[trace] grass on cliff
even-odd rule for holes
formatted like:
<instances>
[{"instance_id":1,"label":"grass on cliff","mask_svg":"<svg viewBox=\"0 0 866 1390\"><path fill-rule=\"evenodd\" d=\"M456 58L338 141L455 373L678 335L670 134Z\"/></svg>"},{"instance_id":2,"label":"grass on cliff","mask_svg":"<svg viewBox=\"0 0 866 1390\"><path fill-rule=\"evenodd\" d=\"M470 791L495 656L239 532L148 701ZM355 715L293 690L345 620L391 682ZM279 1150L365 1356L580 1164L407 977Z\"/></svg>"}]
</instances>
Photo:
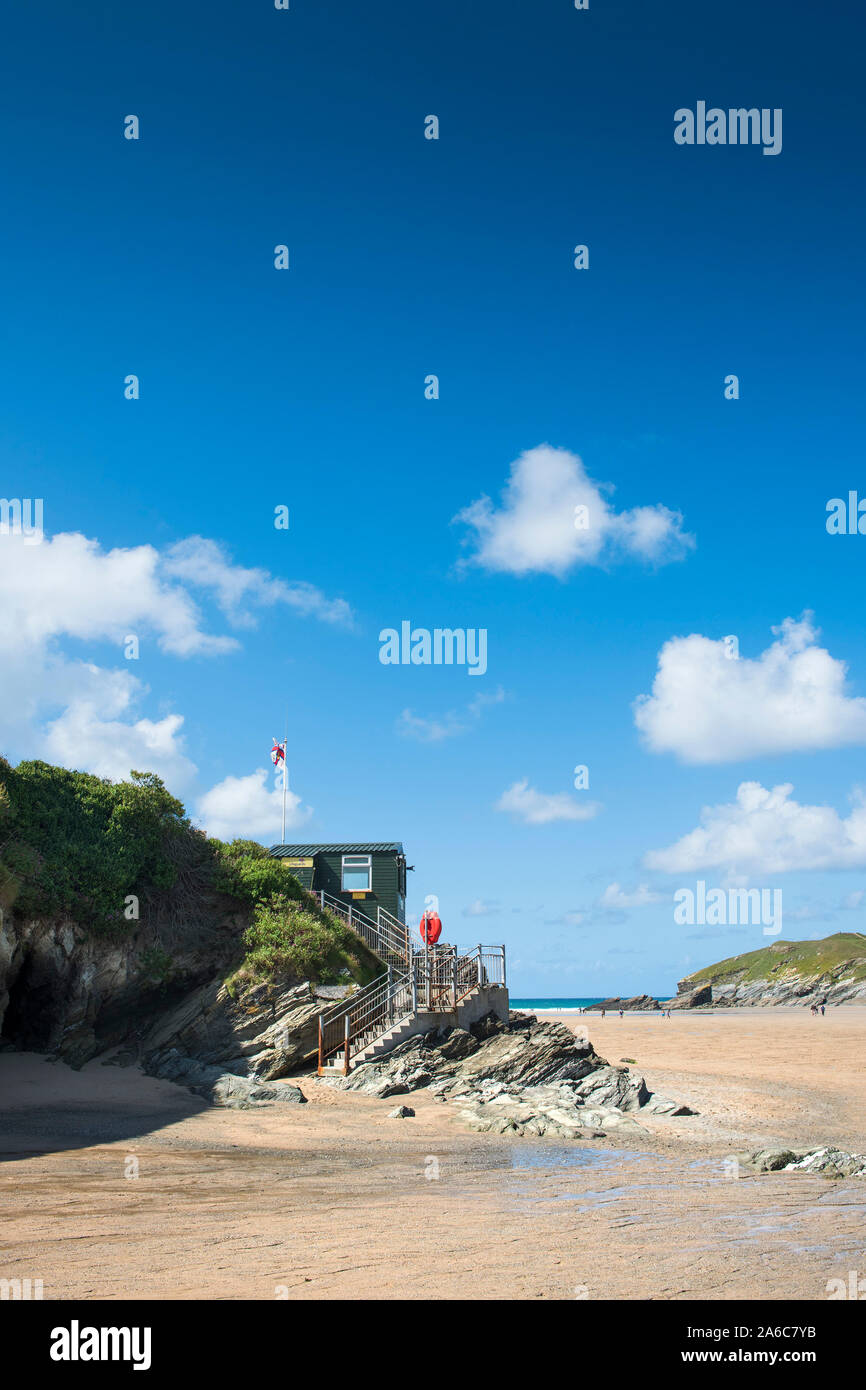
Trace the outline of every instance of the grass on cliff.
<instances>
[{"instance_id":1,"label":"grass on cliff","mask_svg":"<svg viewBox=\"0 0 866 1390\"><path fill-rule=\"evenodd\" d=\"M685 978L695 986L705 983L722 983L734 980L745 982L778 978L790 972L805 978L820 975L851 963L851 970L845 974L855 980L866 979L866 935L858 933L837 933L821 940L794 942L777 941L763 948L727 959L702 969Z\"/></svg>"},{"instance_id":2,"label":"grass on cliff","mask_svg":"<svg viewBox=\"0 0 866 1390\"><path fill-rule=\"evenodd\" d=\"M185 921L218 916L220 899L232 901L247 919L231 977L237 986L261 980L333 983L350 979L364 984L382 971L383 965L337 917L322 910L292 875L257 842L239 839L227 844L209 837L192 825L183 808L155 774L132 771L129 781L117 782L35 761L12 766L0 757L0 907L24 919L69 919L94 934L110 936L127 933L167 915L179 922L182 945ZM150 968L147 950L143 951L143 972Z\"/></svg>"},{"instance_id":3,"label":"grass on cliff","mask_svg":"<svg viewBox=\"0 0 866 1390\"><path fill-rule=\"evenodd\" d=\"M351 930L330 914L318 912L312 904L308 907L279 896L256 906L251 923L243 935L245 954L241 965L225 980L229 992L235 995L246 986L264 981L288 982L310 980L323 984L367 983L382 972L382 965Z\"/></svg>"},{"instance_id":4,"label":"grass on cliff","mask_svg":"<svg viewBox=\"0 0 866 1390\"><path fill-rule=\"evenodd\" d=\"M233 995L248 985L267 980L300 981L310 979L323 984L358 982L365 984L382 972L383 964L335 914L321 909L290 873L257 842L237 840L225 845L217 842L220 863L216 880L221 890L250 903L253 917L243 936L244 960L225 982Z\"/></svg>"}]
</instances>

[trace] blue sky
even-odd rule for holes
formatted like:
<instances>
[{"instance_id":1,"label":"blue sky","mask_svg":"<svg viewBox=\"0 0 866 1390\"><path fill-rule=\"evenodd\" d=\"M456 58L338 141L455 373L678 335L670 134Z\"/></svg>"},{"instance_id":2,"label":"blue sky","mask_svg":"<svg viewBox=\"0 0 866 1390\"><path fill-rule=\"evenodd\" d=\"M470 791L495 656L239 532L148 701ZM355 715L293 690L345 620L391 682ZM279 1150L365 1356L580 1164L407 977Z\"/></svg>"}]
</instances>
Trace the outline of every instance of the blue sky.
<instances>
[{"instance_id":1,"label":"blue sky","mask_svg":"<svg viewBox=\"0 0 866 1390\"><path fill-rule=\"evenodd\" d=\"M0 744L10 758L44 757L116 776L147 759L211 829L277 839L267 750L288 716L294 839L403 839L410 859L413 912L435 892L450 939L506 941L518 993L670 992L686 970L767 943L760 927L677 926L671 894L697 880L783 888L787 939L863 927L866 844L854 809L866 736L861 537L826 534L826 501L862 487L863 361L861 21L849 5L733 4L711 14L687 5L492 3L267 4L47 5L7 19L0 154L6 208L0 231L0 452L3 496L45 499L43 544L0 538L8 658L0 707ZM675 145L674 111L698 103L784 110L783 150ZM379 632L412 625L487 630L488 669L380 664ZM666 642L697 637L665 649L661 692L637 728L633 702L651 693ZM756 804L736 800L741 783L794 789ZM590 531L573 532L572 502L590 495ZM482 529L454 518L488 496ZM717 643L736 634L741 661L722 664ZM660 527L655 544L635 528L637 510ZM573 268L574 245L589 246L589 270ZM140 139L122 138L127 114L139 115ZM589 766L589 790L573 789L575 765ZM140 400L123 398L127 374L140 377ZM289 246L290 270L273 268L277 244ZM423 138L429 113L440 117L439 140ZM439 376L440 399L424 399L428 374ZM272 523L279 504L291 511L287 532ZM739 376L739 400L723 395L729 373ZM127 635L139 637L138 660L123 657ZM710 806L707 834L685 844Z\"/></svg>"}]
</instances>

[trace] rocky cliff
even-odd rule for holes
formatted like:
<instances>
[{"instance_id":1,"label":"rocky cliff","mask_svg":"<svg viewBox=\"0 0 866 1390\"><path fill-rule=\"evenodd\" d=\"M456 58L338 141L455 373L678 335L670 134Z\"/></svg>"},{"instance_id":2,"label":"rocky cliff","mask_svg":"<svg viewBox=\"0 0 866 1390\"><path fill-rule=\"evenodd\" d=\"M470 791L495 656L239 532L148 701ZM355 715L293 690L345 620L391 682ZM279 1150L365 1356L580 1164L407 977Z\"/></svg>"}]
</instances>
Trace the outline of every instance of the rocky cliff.
<instances>
[{"instance_id":1,"label":"rocky cliff","mask_svg":"<svg viewBox=\"0 0 866 1390\"><path fill-rule=\"evenodd\" d=\"M295 1087L267 1086L294 1071L315 1048L318 1014L346 990L330 986L319 991L311 982L255 982L230 989L224 978L237 957L239 940L249 916L230 900L215 896L209 904L208 926L177 935L170 957L157 931L147 923L117 936L95 935L70 920L26 920L0 911L0 1045L48 1053L76 1067L107 1053L115 1065L141 1064L148 1073L176 1081L219 1104L238 1106L269 1100L302 1100Z\"/></svg>"},{"instance_id":2,"label":"rocky cliff","mask_svg":"<svg viewBox=\"0 0 866 1390\"><path fill-rule=\"evenodd\" d=\"M248 918L231 900L214 900L208 929L179 933L169 954L153 925L133 923L128 931L99 935L64 917L46 920L23 918L0 908L0 1038L8 1046L54 1054L76 1067L114 1046L138 1041L173 1004L214 976L214 972L231 960Z\"/></svg>"},{"instance_id":3,"label":"rocky cliff","mask_svg":"<svg viewBox=\"0 0 866 1390\"><path fill-rule=\"evenodd\" d=\"M671 1008L825 1004L832 1005L866 1001L866 936L859 933L837 933L822 940L799 942L776 941L762 949L731 958L698 971L679 982L677 997L669 1003Z\"/></svg>"}]
</instances>

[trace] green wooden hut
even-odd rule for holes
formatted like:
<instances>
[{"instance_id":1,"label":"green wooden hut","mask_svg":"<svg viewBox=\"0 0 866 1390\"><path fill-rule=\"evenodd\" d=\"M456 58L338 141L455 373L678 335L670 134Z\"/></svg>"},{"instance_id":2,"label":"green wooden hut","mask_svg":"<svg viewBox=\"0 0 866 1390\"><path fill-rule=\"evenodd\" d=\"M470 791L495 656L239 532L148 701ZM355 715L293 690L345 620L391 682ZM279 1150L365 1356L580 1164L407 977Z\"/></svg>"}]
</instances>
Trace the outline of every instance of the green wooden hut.
<instances>
[{"instance_id":1,"label":"green wooden hut","mask_svg":"<svg viewBox=\"0 0 866 1390\"><path fill-rule=\"evenodd\" d=\"M350 906L357 907L375 921L377 908L381 907L401 923L405 923L406 881L406 857L401 843L368 842L333 844L281 844L272 846L269 854L281 862L305 888L326 893Z\"/></svg>"}]
</instances>

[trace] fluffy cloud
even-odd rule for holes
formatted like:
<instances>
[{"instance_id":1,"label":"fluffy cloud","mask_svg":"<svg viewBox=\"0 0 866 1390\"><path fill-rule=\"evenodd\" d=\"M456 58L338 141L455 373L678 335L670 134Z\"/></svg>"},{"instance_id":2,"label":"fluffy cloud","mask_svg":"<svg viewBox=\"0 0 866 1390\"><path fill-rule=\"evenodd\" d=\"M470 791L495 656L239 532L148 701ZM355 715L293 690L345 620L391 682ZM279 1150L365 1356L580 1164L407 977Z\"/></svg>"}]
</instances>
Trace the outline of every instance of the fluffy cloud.
<instances>
[{"instance_id":1,"label":"fluffy cloud","mask_svg":"<svg viewBox=\"0 0 866 1390\"><path fill-rule=\"evenodd\" d=\"M614 882L606 888L599 901L599 905L603 908L620 909L640 907L656 903L662 900L662 895L653 891L645 884L641 884L632 893L622 890L619 884Z\"/></svg>"},{"instance_id":2,"label":"fluffy cloud","mask_svg":"<svg viewBox=\"0 0 866 1390\"><path fill-rule=\"evenodd\" d=\"M199 799L196 818L209 835L228 841L239 836L278 843L281 831L282 803L282 789L268 786L268 771L261 767L249 775L241 777L229 776L212 788ZM300 798L288 790L286 801L286 827L293 830L305 825L312 813L311 809L302 807Z\"/></svg>"},{"instance_id":3,"label":"fluffy cloud","mask_svg":"<svg viewBox=\"0 0 866 1390\"><path fill-rule=\"evenodd\" d=\"M76 642L115 644L119 653L128 636L149 637L163 653L176 657L213 656L238 648L237 637L207 631L190 587L211 594L234 627L254 624L253 608L279 603L328 622L348 622L349 612L342 600L331 602L309 584L288 585L263 571L234 566L222 548L197 536L161 552L149 545L106 551L94 540L69 532L29 546L24 535L0 536L0 648L3 652L4 679L0 688L0 745L10 754L14 748L113 778L127 777L131 767L158 772L176 790L183 790L197 771L183 750L182 715L163 711L158 719L145 718L140 707L149 691L124 660L118 668L104 668L75 658L67 647Z\"/></svg>"},{"instance_id":4,"label":"fluffy cloud","mask_svg":"<svg viewBox=\"0 0 866 1390\"><path fill-rule=\"evenodd\" d=\"M682 531L682 516L661 505L643 506L617 514L603 494L613 490L590 479L580 458L568 451L545 444L525 452L514 461L498 507L485 495L465 508L453 519L474 530L472 561L489 570L522 575L539 571L562 577L576 565L599 564L620 556L658 564L681 558L695 541ZM585 517L586 525L575 525Z\"/></svg>"},{"instance_id":5,"label":"fluffy cloud","mask_svg":"<svg viewBox=\"0 0 866 1390\"><path fill-rule=\"evenodd\" d=\"M736 802L703 808L699 826L668 848L649 852L643 861L648 869L685 875L710 868L724 869L735 875L760 873L769 874L797 870L862 868L866 863L866 799L857 792L851 813L843 819L833 807L801 804L792 799L792 784L782 784L770 790L755 781L739 785Z\"/></svg>"},{"instance_id":6,"label":"fluffy cloud","mask_svg":"<svg viewBox=\"0 0 866 1390\"><path fill-rule=\"evenodd\" d=\"M29 546L17 535L0 537L0 590L5 598L0 610L0 634L34 647L61 636L84 640L109 640L119 644L129 631L154 632L161 650L180 656L224 652L238 645L234 638L207 634L202 628L198 609L186 590L163 577L160 553L150 545L104 552L97 542L74 532L45 539L41 545Z\"/></svg>"},{"instance_id":7,"label":"fluffy cloud","mask_svg":"<svg viewBox=\"0 0 866 1390\"><path fill-rule=\"evenodd\" d=\"M42 751L48 761L83 769L113 780L127 779L131 769L156 771L172 789L181 789L190 783L197 769L183 752L182 715L170 714L157 721L144 718L134 719L130 713L144 690L139 682L128 673L107 671L89 664L59 662L50 668L67 702L61 714L46 726Z\"/></svg>"},{"instance_id":8,"label":"fluffy cloud","mask_svg":"<svg viewBox=\"0 0 866 1390\"><path fill-rule=\"evenodd\" d=\"M598 803L577 801L566 793L546 794L533 789L526 778L514 783L501 795L495 806L497 810L509 813L516 819L528 824L543 824L556 821L585 821L593 818L600 808Z\"/></svg>"},{"instance_id":9,"label":"fluffy cloud","mask_svg":"<svg viewBox=\"0 0 866 1390\"><path fill-rule=\"evenodd\" d=\"M696 634L671 639L660 650L652 694L640 696L634 705L634 720L650 751L675 753L685 763L708 764L789 751L806 751L866 743L866 699L846 694L846 665L815 644L818 633L807 612L799 621L789 618L773 631L777 638L757 659L729 659L725 640L713 640Z\"/></svg>"}]
</instances>

